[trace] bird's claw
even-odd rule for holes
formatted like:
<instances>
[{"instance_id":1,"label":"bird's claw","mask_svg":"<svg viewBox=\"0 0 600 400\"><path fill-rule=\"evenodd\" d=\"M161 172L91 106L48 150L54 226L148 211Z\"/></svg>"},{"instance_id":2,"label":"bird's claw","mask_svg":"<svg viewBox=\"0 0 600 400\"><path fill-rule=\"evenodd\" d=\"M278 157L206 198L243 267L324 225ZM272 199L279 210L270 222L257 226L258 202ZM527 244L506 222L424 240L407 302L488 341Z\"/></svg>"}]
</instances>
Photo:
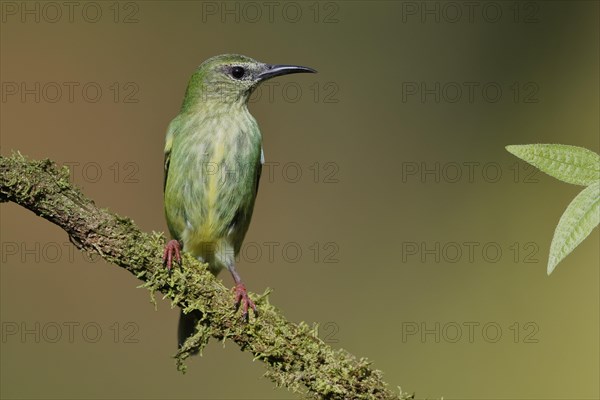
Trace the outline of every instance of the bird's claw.
<instances>
[{"instance_id":1,"label":"bird's claw","mask_svg":"<svg viewBox=\"0 0 600 400\"><path fill-rule=\"evenodd\" d=\"M248 295L247 291L243 283L238 283L234 288L235 298L235 302L236 310L242 306L242 314L243 318L247 321L249 320L249 315L248 311L251 307L256 317L258 313L255 305Z\"/></svg>"},{"instance_id":2,"label":"bird's claw","mask_svg":"<svg viewBox=\"0 0 600 400\"><path fill-rule=\"evenodd\" d=\"M170 274L172 270L173 258L181 266L181 253L180 255L181 246L177 240L170 240L166 245L164 250L162 259L163 261L163 266L165 266Z\"/></svg>"}]
</instances>

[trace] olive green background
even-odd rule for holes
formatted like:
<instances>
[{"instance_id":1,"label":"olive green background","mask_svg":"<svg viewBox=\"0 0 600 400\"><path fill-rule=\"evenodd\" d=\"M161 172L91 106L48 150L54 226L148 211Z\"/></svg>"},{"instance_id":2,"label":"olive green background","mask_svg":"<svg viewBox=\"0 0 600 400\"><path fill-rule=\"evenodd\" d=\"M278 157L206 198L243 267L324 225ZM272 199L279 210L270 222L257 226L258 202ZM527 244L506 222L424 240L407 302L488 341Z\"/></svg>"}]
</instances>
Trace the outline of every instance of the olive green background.
<instances>
[{"instance_id":1,"label":"olive green background","mask_svg":"<svg viewBox=\"0 0 600 400\"><path fill-rule=\"evenodd\" d=\"M599 151L599 7L596 1L482 2L470 13L464 2L80 2L69 21L68 8L61 6L61 16L44 2L5 2L1 5L1 155L14 151L75 166L73 179L97 205L130 217L144 230L166 231L162 207L163 143L167 123L178 113L188 78L199 62L218 53L241 53L268 62L312 66L318 75L282 76L258 92L249 108L262 128L270 178L263 177L239 272L252 292L274 289L270 299L290 320L321 324L320 336L335 347L369 358L393 387L438 399L597 399L599 397L599 246L597 229L548 277L545 270L552 233L565 207L581 189L533 171L504 150L505 144L566 143ZM231 343L211 342L203 356L189 361L189 373L181 376L171 358L176 348L177 309L160 299L157 312L131 274L101 261L89 262L69 244L65 232L14 204L1 204L1 395L4 399L261 399L298 397L262 378L264 367ZM40 20L20 11L38 8ZM424 99L405 90L423 87Z\"/></svg>"}]
</instances>

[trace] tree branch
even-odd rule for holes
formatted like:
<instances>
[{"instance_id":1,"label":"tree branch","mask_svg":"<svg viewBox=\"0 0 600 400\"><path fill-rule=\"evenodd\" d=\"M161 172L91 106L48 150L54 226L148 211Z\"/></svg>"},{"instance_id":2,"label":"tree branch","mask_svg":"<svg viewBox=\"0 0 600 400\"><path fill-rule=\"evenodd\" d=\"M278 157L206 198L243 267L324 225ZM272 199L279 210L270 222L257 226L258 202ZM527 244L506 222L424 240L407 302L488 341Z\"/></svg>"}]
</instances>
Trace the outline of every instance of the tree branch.
<instances>
[{"instance_id":1,"label":"tree branch","mask_svg":"<svg viewBox=\"0 0 600 400\"><path fill-rule=\"evenodd\" d=\"M166 240L161 233L145 233L139 230L131 220L99 208L70 183L68 168L59 169L51 160L29 161L19 154L9 157L0 157L0 202L11 201L28 209L64 229L77 248L90 253L97 253L105 260L124 268L138 277L151 292L158 291L187 312L198 309L202 314L197 333L188 340L175 356L178 368L185 372L184 360L196 350L201 350L211 337L221 340L229 339L267 365L267 376L278 386L283 386L311 397L329 399L407 399L413 397L405 393L391 391L382 380L382 373L370 367L370 362L363 358L358 359L344 350L334 350L317 337L317 327L310 327L304 323L295 324L287 321L268 301L267 292L255 299L260 316L245 324L232 307L232 293L201 264L186 253L183 258L184 268L175 268L171 277L162 266L161 254Z\"/></svg>"}]
</instances>

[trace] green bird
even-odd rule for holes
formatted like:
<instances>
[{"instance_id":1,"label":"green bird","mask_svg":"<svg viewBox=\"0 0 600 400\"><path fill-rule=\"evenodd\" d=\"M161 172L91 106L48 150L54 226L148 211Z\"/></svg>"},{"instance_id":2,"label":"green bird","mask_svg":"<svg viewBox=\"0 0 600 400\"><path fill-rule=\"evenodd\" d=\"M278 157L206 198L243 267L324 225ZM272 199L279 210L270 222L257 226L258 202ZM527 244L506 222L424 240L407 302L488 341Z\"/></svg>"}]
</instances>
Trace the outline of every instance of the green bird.
<instances>
[{"instance_id":1,"label":"green bird","mask_svg":"<svg viewBox=\"0 0 600 400\"><path fill-rule=\"evenodd\" d=\"M262 165L264 161L261 132L256 121L247 109L247 103L254 89L263 81L281 75L316 71L311 68L293 65L272 65L263 63L242 55L229 54L212 57L201 64L191 76L179 114L169 124L166 136L164 170L165 168L164 193L165 212L168 228L173 239L165 247L163 262L170 272L174 260L181 264L180 251L188 252L202 262L208 263L210 271L216 275L224 268L229 269L235 283L235 307L242 305L244 319L248 320L248 309L252 308L256 315L256 307L249 297L235 266L235 260L249 226L258 189ZM195 329L197 317L194 313L186 314L180 314L178 337L180 345Z\"/></svg>"}]
</instances>

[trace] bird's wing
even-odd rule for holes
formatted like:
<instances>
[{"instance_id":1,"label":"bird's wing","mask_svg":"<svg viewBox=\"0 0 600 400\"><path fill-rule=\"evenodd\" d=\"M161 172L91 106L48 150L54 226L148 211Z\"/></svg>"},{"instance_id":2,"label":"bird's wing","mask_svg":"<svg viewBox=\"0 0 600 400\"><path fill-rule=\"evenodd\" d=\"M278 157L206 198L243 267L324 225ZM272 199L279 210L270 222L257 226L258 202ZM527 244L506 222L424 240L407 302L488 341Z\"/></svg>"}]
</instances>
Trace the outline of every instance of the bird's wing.
<instances>
[{"instance_id":1,"label":"bird's wing","mask_svg":"<svg viewBox=\"0 0 600 400\"><path fill-rule=\"evenodd\" d=\"M165 192L168 174L169 167L170 161L170 147L167 151L167 149L165 149L164 162L164 176L163 189L163 193Z\"/></svg>"},{"instance_id":2,"label":"bird's wing","mask_svg":"<svg viewBox=\"0 0 600 400\"><path fill-rule=\"evenodd\" d=\"M174 134L177 129L178 125L178 118L176 117L169 125L167 132L165 143L164 154L164 171L163 194L166 188L170 162L170 158L173 142Z\"/></svg>"},{"instance_id":3,"label":"bird's wing","mask_svg":"<svg viewBox=\"0 0 600 400\"><path fill-rule=\"evenodd\" d=\"M259 186L262 170L262 167L265 161L264 156L264 152L262 147L261 146L260 161L257 167L257 170L256 175L257 173L256 181L255 196L258 192Z\"/></svg>"}]
</instances>

